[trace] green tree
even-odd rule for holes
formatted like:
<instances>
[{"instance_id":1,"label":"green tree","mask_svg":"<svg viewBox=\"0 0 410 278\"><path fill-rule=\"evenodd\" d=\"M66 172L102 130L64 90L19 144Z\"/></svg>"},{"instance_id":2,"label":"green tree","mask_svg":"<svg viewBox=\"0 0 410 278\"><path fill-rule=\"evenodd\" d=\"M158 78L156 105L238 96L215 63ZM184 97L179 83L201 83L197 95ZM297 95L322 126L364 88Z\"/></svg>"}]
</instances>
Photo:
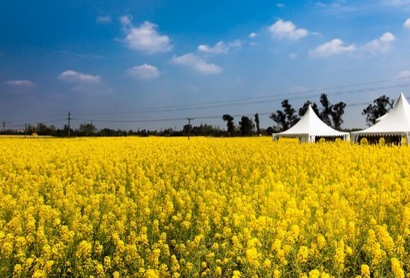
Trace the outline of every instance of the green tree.
<instances>
[{"instance_id":1,"label":"green tree","mask_svg":"<svg viewBox=\"0 0 410 278\"><path fill-rule=\"evenodd\" d=\"M296 124L299 119L299 118L296 114L296 112L287 99L286 99L281 103L283 110L283 111L279 110L278 109L276 113L272 113L270 116L271 119L277 123L277 128L281 131L287 130L295 124Z\"/></svg>"},{"instance_id":2,"label":"green tree","mask_svg":"<svg viewBox=\"0 0 410 278\"><path fill-rule=\"evenodd\" d=\"M319 116L323 122L330 126L332 126L331 116L332 110L332 106L330 103L326 94L321 94L320 99L320 103L321 103L323 108L319 114Z\"/></svg>"},{"instance_id":3,"label":"green tree","mask_svg":"<svg viewBox=\"0 0 410 278\"><path fill-rule=\"evenodd\" d=\"M96 134L97 130L95 126L93 124L89 123L83 123L85 124L81 124L79 128L79 135L86 136L92 136Z\"/></svg>"},{"instance_id":4,"label":"green tree","mask_svg":"<svg viewBox=\"0 0 410 278\"><path fill-rule=\"evenodd\" d=\"M271 135L276 131L272 128L274 127L269 127L266 129L266 133L269 135Z\"/></svg>"},{"instance_id":5,"label":"green tree","mask_svg":"<svg viewBox=\"0 0 410 278\"><path fill-rule=\"evenodd\" d=\"M248 136L252 135L253 130L254 126L251 119L245 116L244 115L241 119L240 123L239 121L240 131L242 136Z\"/></svg>"},{"instance_id":6,"label":"green tree","mask_svg":"<svg viewBox=\"0 0 410 278\"><path fill-rule=\"evenodd\" d=\"M332 106L332 110L331 114L333 126L335 129L340 130L343 122L342 116L343 116L346 105L344 102L340 102Z\"/></svg>"},{"instance_id":7,"label":"green tree","mask_svg":"<svg viewBox=\"0 0 410 278\"><path fill-rule=\"evenodd\" d=\"M233 120L235 119L230 115L228 114L224 114L222 118L223 120L227 122L227 130L230 135L233 135L235 129Z\"/></svg>"},{"instance_id":8,"label":"green tree","mask_svg":"<svg viewBox=\"0 0 410 278\"><path fill-rule=\"evenodd\" d=\"M320 99L320 104L321 102L323 108L322 109L318 114L319 118L328 125L331 126L336 129L340 129L343 122L343 119L342 119L346 105L344 102L340 102L336 104L331 104L326 94L321 94Z\"/></svg>"},{"instance_id":9,"label":"green tree","mask_svg":"<svg viewBox=\"0 0 410 278\"><path fill-rule=\"evenodd\" d=\"M392 108L394 104L394 100L392 100L388 97L384 95L383 95L373 101L373 104L369 104L362 112L363 113L361 114L366 116L366 123L369 127L370 126L376 123L376 119L384 115Z\"/></svg>"},{"instance_id":10,"label":"green tree","mask_svg":"<svg viewBox=\"0 0 410 278\"><path fill-rule=\"evenodd\" d=\"M258 113L257 112L254 116L256 127L257 134L260 135L260 122Z\"/></svg>"},{"instance_id":11,"label":"green tree","mask_svg":"<svg viewBox=\"0 0 410 278\"><path fill-rule=\"evenodd\" d=\"M309 100L305 102L303 106L299 109L299 116L302 117L306 112L309 106L310 104L312 108L315 111L316 115L320 116L318 115L320 114L318 109L317 104Z\"/></svg>"}]
</instances>

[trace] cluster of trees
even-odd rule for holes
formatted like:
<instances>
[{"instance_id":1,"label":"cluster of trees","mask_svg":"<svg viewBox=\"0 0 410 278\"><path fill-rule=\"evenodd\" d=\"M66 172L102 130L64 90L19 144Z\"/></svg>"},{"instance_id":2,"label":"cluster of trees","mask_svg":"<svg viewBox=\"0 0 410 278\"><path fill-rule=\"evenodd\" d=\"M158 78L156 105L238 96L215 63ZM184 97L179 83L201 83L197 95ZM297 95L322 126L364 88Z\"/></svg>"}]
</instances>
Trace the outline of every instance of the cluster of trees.
<instances>
[{"instance_id":1,"label":"cluster of trees","mask_svg":"<svg viewBox=\"0 0 410 278\"><path fill-rule=\"evenodd\" d=\"M238 128L236 128L234 123L234 119L231 115L227 114L223 115L222 119L227 122L227 135L230 136L237 136L239 135L244 136L248 136L255 134L259 135L268 133L264 130L260 130L260 124L259 115L257 112L254 116L254 119L255 123L253 123L252 119L246 116L242 116Z\"/></svg>"},{"instance_id":2,"label":"cluster of trees","mask_svg":"<svg viewBox=\"0 0 410 278\"><path fill-rule=\"evenodd\" d=\"M343 117L346 106L345 102L339 102L335 104L331 104L326 94L321 94L319 101L321 106L319 107L316 103L309 100L304 103L302 107L297 110L293 108L288 99L281 101L282 110L278 110L269 116L276 124L266 129L260 129L260 122L258 112L254 115L253 119L246 116L242 116L237 127L235 124L233 115L225 114L221 117L226 123L227 130L223 130L215 126L204 124L197 126L185 125L181 131L177 131L172 129L167 129L159 131L141 130L136 131L104 128L99 130L91 123L85 123L80 125L78 129L73 130L66 125L61 130L52 125L48 126L43 123L38 123L37 126L28 125L22 130L7 130L3 129L0 134L33 134L63 137L66 136L126 136L130 135L137 136L147 136L151 135L162 136L213 136L217 137L224 136L241 136L262 135L270 135L275 132L280 132L288 129L298 122L310 105L321 120L331 127L340 130L343 123ZM387 113L394 106L394 101L384 95L376 99L362 111L362 115L366 116L366 123L370 126L376 123L376 120Z\"/></svg>"},{"instance_id":3,"label":"cluster of trees","mask_svg":"<svg viewBox=\"0 0 410 278\"><path fill-rule=\"evenodd\" d=\"M304 103L302 107L297 110L293 108L288 99L286 99L281 102L282 110L278 110L269 116L276 124L276 125L265 130L260 130L259 123L259 117L256 113L254 117L255 124L254 125L250 118L243 116L239 124L239 129L236 129L234 123L234 118L228 114L223 115L222 119L227 122L227 131L228 135L233 136L237 135L248 136L255 133L254 128L256 123L256 134L266 134L270 135L275 132L280 132L288 129L297 123L306 112L309 106L309 104L323 122L337 130L341 130L343 122L343 117L347 103L341 102L333 104L330 102L326 94L321 94L319 101L322 107L319 107L316 103L309 100ZM366 123L370 126L376 123L376 120L380 117L384 115L393 107L394 103L389 97L382 95L362 111L362 115L366 116Z\"/></svg>"},{"instance_id":4,"label":"cluster of trees","mask_svg":"<svg viewBox=\"0 0 410 278\"><path fill-rule=\"evenodd\" d=\"M295 110L286 98L281 104L283 109L284 110L277 110L276 113L272 113L270 117L276 124L276 131L283 131L288 129L299 121L300 117L304 115L310 104L313 109L320 119L328 125L336 129L340 129L343 122L343 119L342 119L346 105L343 101L335 104L331 104L326 94L321 94L320 98L320 102L322 106L320 110L317 104L309 100L305 102L303 106L299 109L297 114Z\"/></svg>"}]
</instances>

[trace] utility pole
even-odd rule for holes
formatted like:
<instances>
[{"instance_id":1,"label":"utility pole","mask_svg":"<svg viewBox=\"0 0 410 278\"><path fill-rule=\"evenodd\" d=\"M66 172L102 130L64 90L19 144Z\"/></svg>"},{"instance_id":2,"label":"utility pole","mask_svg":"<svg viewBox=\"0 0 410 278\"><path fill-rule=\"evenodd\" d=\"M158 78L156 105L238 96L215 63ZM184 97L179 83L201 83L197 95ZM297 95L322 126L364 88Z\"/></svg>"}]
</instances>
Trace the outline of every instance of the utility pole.
<instances>
[{"instance_id":1,"label":"utility pole","mask_svg":"<svg viewBox=\"0 0 410 278\"><path fill-rule=\"evenodd\" d=\"M69 111L68 114L68 119L67 117L68 123L68 137L70 137L70 122L72 118L71 119L71 115Z\"/></svg>"},{"instance_id":2,"label":"utility pole","mask_svg":"<svg viewBox=\"0 0 410 278\"><path fill-rule=\"evenodd\" d=\"M191 125L190 124L191 120L194 120L194 118L187 118L188 122L188 141L190 139L190 135Z\"/></svg>"},{"instance_id":3,"label":"utility pole","mask_svg":"<svg viewBox=\"0 0 410 278\"><path fill-rule=\"evenodd\" d=\"M4 119L2 123L3 128L3 132L5 132L6 123Z\"/></svg>"}]
</instances>

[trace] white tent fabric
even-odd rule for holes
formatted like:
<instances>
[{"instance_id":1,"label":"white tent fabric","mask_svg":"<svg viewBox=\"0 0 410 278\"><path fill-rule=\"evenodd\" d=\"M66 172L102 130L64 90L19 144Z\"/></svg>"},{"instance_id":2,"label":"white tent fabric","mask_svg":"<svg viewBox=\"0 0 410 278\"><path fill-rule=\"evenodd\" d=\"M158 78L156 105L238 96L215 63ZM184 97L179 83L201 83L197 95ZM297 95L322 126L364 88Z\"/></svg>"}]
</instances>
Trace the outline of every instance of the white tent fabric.
<instances>
[{"instance_id":1,"label":"white tent fabric","mask_svg":"<svg viewBox=\"0 0 410 278\"><path fill-rule=\"evenodd\" d=\"M349 133L345 132L341 132L334 129L325 124L316 114L310 105L304 115L294 126L283 132L271 135L275 142L279 137L298 137L300 141L305 142L315 142L315 137L319 136L322 137L343 137L344 141L350 139Z\"/></svg>"},{"instance_id":2,"label":"white tent fabric","mask_svg":"<svg viewBox=\"0 0 410 278\"><path fill-rule=\"evenodd\" d=\"M362 131L352 132L353 142L357 142L360 135L361 136L390 136L397 135L406 136L407 140L407 144L409 144L410 130L410 106L402 92L394 106L389 112L389 113L379 118L378 122L372 126Z\"/></svg>"}]
</instances>

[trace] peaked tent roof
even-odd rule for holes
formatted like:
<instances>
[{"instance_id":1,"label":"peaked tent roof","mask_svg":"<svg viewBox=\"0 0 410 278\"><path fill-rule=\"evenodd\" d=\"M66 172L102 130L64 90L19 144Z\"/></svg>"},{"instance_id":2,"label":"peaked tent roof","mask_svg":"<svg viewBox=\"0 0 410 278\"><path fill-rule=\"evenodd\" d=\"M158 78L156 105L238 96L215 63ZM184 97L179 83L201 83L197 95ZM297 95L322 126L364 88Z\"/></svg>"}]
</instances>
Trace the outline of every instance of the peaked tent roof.
<instances>
[{"instance_id":1,"label":"peaked tent roof","mask_svg":"<svg viewBox=\"0 0 410 278\"><path fill-rule=\"evenodd\" d=\"M396 135L405 134L410 132L410 106L402 92L397 101L392 109L388 113L378 119L381 119L375 124L367 129L351 133L355 136L364 135Z\"/></svg>"},{"instance_id":2,"label":"peaked tent roof","mask_svg":"<svg viewBox=\"0 0 410 278\"><path fill-rule=\"evenodd\" d=\"M273 135L273 138L276 139L276 137L306 137L308 143L315 140L311 137L320 136L343 136L345 139L349 137L349 133L345 132L341 132L334 129L325 124L316 114L310 105L304 115L294 126L283 132Z\"/></svg>"}]
</instances>

